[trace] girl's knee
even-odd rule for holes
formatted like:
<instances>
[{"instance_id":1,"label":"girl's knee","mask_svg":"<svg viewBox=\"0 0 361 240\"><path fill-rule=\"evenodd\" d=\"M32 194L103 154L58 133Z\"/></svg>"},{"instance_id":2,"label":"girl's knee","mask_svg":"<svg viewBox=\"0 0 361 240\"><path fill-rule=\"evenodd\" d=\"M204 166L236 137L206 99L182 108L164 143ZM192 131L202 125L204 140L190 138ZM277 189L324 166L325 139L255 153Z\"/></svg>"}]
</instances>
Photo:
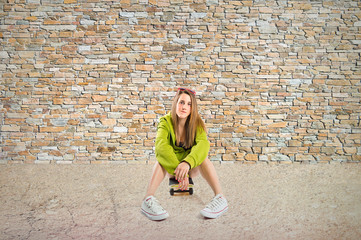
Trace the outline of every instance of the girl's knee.
<instances>
[{"instance_id":1,"label":"girl's knee","mask_svg":"<svg viewBox=\"0 0 361 240\"><path fill-rule=\"evenodd\" d=\"M201 166L204 165L211 163L210 162L209 158L207 158L202 162Z\"/></svg>"},{"instance_id":2,"label":"girl's knee","mask_svg":"<svg viewBox=\"0 0 361 240\"><path fill-rule=\"evenodd\" d=\"M192 179L193 178L197 177L200 173L200 167L198 167L200 166L196 167L191 170L190 169L189 175Z\"/></svg>"}]
</instances>

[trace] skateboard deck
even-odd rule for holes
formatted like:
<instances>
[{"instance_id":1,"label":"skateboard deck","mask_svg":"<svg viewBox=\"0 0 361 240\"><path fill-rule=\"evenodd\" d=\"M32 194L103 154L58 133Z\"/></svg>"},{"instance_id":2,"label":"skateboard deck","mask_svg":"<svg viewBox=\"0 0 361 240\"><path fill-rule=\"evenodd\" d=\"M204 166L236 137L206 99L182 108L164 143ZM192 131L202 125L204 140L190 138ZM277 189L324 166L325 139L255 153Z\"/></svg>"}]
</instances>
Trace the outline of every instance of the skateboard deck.
<instances>
[{"instance_id":1,"label":"skateboard deck","mask_svg":"<svg viewBox=\"0 0 361 240\"><path fill-rule=\"evenodd\" d=\"M188 189L184 190L180 190L179 187L179 182L174 178L170 178L169 181L170 191L170 195L172 195L172 196L176 193L184 193L188 192L191 196L193 193L193 188L194 184L192 178L189 178L189 184Z\"/></svg>"}]
</instances>

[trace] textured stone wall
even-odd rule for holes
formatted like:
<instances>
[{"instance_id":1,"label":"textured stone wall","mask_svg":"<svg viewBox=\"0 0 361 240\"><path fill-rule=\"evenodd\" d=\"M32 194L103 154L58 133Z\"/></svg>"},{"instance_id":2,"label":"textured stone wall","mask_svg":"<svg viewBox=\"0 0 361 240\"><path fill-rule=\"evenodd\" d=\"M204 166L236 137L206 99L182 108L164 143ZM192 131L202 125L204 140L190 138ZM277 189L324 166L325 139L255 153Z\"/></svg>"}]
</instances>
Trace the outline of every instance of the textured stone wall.
<instances>
[{"instance_id":1,"label":"textured stone wall","mask_svg":"<svg viewBox=\"0 0 361 240\"><path fill-rule=\"evenodd\" d=\"M155 159L154 143L158 118L170 111L171 101L178 86L190 87L196 91L201 113L208 128L211 145L209 157L215 161L268 162L359 162L361 158L361 129L360 125L361 107L361 2L357 0L323 1L289 1L285 0L267 1L189 0L5 0L0 3L0 45L0 122L1 126L0 163L82 163L143 162Z\"/></svg>"}]
</instances>

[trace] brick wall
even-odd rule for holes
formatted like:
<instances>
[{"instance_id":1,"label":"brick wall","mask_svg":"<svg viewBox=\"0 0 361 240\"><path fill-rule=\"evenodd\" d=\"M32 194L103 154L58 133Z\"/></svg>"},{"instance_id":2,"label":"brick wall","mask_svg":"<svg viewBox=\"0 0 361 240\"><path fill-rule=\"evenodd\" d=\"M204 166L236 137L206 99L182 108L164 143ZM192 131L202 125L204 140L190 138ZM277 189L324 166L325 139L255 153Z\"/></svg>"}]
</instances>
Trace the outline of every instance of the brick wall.
<instances>
[{"instance_id":1,"label":"brick wall","mask_svg":"<svg viewBox=\"0 0 361 240\"><path fill-rule=\"evenodd\" d=\"M0 122L1 126L0 163L82 163L143 162L154 159L154 143L158 118L170 110L171 100L178 85L196 89L201 113L208 128L211 145L210 158L217 161L266 162L359 162L361 158L360 98L361 94L361 2L357 0L323 1L299 1L157 0L9 0L1 1L0 58Z\"/></svg>"}]
</instances>

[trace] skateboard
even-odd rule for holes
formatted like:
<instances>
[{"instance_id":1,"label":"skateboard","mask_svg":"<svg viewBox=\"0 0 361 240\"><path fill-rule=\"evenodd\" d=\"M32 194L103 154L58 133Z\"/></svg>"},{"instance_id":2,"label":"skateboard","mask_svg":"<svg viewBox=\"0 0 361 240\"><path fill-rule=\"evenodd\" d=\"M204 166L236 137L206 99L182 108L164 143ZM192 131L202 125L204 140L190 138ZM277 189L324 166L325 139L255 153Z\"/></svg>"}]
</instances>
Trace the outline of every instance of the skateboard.
<instances>
[{"instance_id":1,"label":"skateboard","mask_svg":"<svg viewBox=\"0 0 361 240\"><path fill-rule=\"evenodd\" d=\"M188 189L181 191L183 190L178 189L179 187L179 182L174 178L170 178L169 181L170 191L170 195L173 196L175 192L176 193L183 193L188 192L191 196L193 193L193 188L194 184L192 178L189 178L189 184Z\"/></svg>"}]
</instances>

